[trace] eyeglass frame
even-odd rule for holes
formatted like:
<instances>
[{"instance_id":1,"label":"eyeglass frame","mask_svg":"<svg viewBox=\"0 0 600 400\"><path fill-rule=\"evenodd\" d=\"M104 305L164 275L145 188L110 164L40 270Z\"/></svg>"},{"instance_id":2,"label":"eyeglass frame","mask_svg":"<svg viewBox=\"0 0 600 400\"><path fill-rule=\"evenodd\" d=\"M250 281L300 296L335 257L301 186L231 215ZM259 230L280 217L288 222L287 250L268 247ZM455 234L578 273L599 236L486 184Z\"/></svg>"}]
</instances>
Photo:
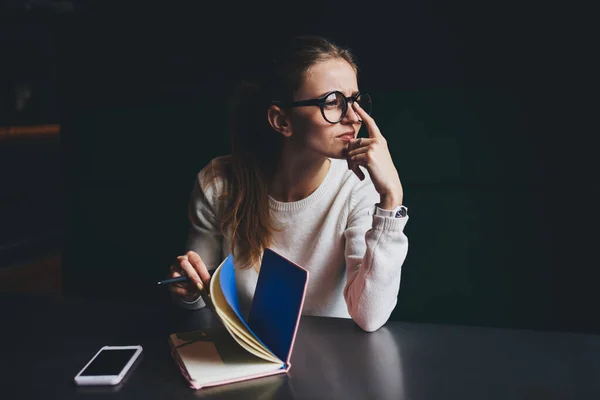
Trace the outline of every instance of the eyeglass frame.
<instances>
[{"instance_id":1,"label":"eyeglass frame","mask_svg":"<svg viewBox=\"0 0 600 400\"><path fill-rule=\"evenodd\" d=\"M339 91L335 90L327 93L319 98L313 99L302 100L291 102L272 101L271 103L278 106L285 107L294 107L315 106L319 106L323 117L326 121L332 124L336 124L339 123L346 117L348 109L348 105L350 101L355 102L361 96L366 96L370 99L372 105L372 100L370 96L366 93L359 92L354 95L347 97ZM326 100L332 93L338 93L345 101L345 106L342 112L342 114L339 120L335 122L329 121L325 116L324 106L326 105ZM371 110L364 110L370 115Z\"/></svg>"}]
</instances>

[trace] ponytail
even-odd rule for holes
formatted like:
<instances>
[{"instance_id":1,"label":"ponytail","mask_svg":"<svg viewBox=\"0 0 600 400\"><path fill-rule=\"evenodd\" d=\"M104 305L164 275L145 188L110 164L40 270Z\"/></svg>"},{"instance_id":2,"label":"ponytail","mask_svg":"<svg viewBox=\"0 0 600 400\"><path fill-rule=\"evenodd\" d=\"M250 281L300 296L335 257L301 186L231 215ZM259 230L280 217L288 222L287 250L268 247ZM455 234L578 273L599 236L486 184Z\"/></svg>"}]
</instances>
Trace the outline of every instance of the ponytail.
<instances>
[{"instance_id":1,"label":"ponytail","mask_svg":"<svg viewBox=\"0 0 600 400\"><path fill-rule=\"evenodd\" d=\"M227 205L221 219L221 230L224 236L229 229L231 239L232 253L239 262L238 267L249 268L259 264L263 250L271 245L272 234L275 229L269 207L269 185L281 152L282 137L274 132L268 123L267 114L269 98L257 83L242 82L234 94L231 106L230 132L232 149L231 157L224 159L216 171L225 175L228 186L224 195Z\"/></svg>"}]
</instances>

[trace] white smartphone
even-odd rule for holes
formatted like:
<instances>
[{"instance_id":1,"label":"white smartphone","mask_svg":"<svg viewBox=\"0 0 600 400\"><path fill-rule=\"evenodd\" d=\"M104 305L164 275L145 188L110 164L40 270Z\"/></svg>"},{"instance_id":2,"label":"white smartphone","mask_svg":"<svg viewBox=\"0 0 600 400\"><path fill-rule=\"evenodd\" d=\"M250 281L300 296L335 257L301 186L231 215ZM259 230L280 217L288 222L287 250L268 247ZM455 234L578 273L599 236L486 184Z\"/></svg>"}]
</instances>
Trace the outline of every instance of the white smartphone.
<instances>
[{"instance_id":1,"label":"white smartphone","mask_svg":"<svg viewBox=\"0 0 600 400\"><path fill-rule=\"evenodd\" d=\"M79 372L74 378L76 385L116 385L120 383L131 367L142 352L142 346L103 346L96 354Z\"/></svg>"}]
</instances>

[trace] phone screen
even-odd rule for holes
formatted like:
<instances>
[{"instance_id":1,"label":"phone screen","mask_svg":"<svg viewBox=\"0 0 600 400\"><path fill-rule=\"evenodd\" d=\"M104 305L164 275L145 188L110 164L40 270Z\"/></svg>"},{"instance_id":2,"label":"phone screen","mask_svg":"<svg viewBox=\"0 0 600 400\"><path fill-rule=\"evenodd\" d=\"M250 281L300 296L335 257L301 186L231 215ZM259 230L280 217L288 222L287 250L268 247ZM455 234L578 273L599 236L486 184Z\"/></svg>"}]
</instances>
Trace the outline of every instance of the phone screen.
<instances>
[{"instance_id":1,"label":"phone screen","mask_svg":"<svg viewBox=\"0 0 600 400\"><path fill-rule=\"evenodd\" d=\"M94 360L82 372L79 376L117 375L118 375L135 353L137 349L116 349L114 350L102 350Z\"/></svg>"}]
</instances>

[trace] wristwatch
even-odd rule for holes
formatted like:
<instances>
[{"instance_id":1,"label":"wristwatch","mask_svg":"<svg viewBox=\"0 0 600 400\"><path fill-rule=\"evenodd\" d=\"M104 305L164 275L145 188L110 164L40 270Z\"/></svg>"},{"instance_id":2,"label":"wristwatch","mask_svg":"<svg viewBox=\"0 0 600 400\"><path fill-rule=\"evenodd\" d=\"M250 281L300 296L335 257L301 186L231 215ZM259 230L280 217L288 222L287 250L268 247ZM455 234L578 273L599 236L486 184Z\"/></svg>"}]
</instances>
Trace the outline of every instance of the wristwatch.
<instances>
[{"instance_id":1,"label":"wristwatch","mask_svg":"<svg viewBox=\"0 0 600 400\"><path fill-rule=\"evenodd\" d=\"M402 205L396 207L392 210L386 210L382 209L376 205L374 215L386 217L401 218L406 217L408 212L408 208Z\"/></svg>"}]
</instances>

